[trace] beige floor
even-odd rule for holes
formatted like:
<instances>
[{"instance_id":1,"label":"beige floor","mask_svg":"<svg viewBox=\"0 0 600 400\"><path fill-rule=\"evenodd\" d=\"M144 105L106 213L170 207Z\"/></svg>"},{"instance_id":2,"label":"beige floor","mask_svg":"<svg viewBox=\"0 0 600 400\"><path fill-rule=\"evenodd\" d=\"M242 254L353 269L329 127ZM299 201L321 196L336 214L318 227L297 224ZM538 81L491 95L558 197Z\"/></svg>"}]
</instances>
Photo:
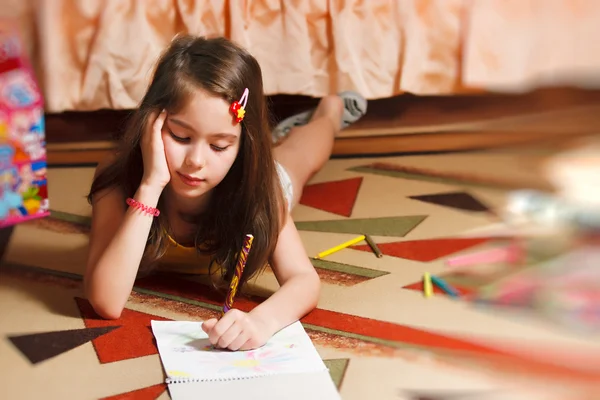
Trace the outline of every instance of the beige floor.
<instances>
[{"instance_id":1,"label":"beige floor","mask_svg":"<svg viewBox=\"0 0 600 400\"><path fill-rule=\"evenodd\" d=\"M300 205L293 211L309 254L315 254L363 232L336 233L330 224L315 232L316 221L371 219L362 229L373 230L377 243L404 242L416 246L403 257L387 255L379 259L368 251L349 248L329 256L319 270L324 282L322 296L317 309L302 321L327 365L344 399L426 399L426 394L435 399L549 399L598 398L599 392L589 398L580 393L600 377L598 364L600 349L599 338L575 332L524 311L495 311L441 295L426 299L421 292L403 287L420 281L423 273L445 274L444 257L471 251L489 244L472 244L440 256L441 242L422 242L438 238L452 239L499 222L493 213L462 210L417 200L409 196L463 191L499 211L510 188L547 186L535 170L549 153L542 149L518 151L507 149L501 151L429 156L331 160L310 184L349 180L363 177L349 217L324 210L334 203L348 203L348 198L338 198L323 185L314 186L312 190L327 200ZM140 389L138 398L170 398L162 385L163 372L147 326L151 318L198 320L214 315L217 302L202 280L177 276L152 278L138 283L126 307L130 310L120 321L102 322L87 314L80 285L86 250L86 218L91 213L84 196L92 174L92 168L50 169L48 176L52 217L17 226L0 273L0 399L59 399L130 398L126 394ZM78 336L81 345L34 363L9 338L37 333L59 332L45 342L40 337L29 346L31 357L43 358L49 347L68 347L69 331L89 329ZM376 218L421 216L421 222L406 232L384 232ZM239 300L240 307L252 307L254 300L277 288L273 275L267 272L253 283L253 298ZM394 176L358 168L384 162L403 172ZM83 337L101 326L119 327L89 342Z\"/></svg>"}]
</instances>

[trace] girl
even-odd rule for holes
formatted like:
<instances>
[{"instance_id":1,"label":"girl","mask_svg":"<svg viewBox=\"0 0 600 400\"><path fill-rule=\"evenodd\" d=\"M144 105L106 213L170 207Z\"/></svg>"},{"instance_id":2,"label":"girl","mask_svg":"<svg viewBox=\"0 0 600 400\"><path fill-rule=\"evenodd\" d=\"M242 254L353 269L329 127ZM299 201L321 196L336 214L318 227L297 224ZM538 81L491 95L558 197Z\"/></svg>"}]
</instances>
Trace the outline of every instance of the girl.
<instances>
[{"instance_id":1,"label":"girl","mask_svg":"<svg viewBox=\"0 0 600 400\"><path fill-rule=\"evenodd\" d=\"M236 350L260 347L276 332L299 319L315 307L319 298L320 281L304 249L290 212L301 196L302 188L329 158L335 136L343 126L357 120L367 109L363 98L350 92L343 96L349 104L345 107L340 96L324 97L314 112L300 114L279 131L288 134L282 144L272 149L260 67L250 54L226 39L180 36L175 39L159 60L148 90L132 118L115 155L98 165L88 198L92 206L92 222L88 260L84 279L86 294L95 311L104 318L119 319L139 272L155 267L190 273L208 273L219 269L225 283L230 281L246 233L252 234L254 239L240 286L269 263L280 285L280 289L248 314L232 308L220 319L206 320L202 326L214 346Z\"/></svg>"}]
</instances>

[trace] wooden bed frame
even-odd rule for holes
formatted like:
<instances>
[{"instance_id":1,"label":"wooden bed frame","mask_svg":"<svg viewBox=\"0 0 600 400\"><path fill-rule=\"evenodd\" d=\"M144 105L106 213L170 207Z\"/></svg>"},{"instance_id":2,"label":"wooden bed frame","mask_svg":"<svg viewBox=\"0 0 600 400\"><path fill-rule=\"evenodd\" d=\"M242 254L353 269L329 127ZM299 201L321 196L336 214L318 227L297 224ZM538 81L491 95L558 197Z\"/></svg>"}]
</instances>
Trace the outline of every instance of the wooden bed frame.
<instances>
[{"instance_id":1,"label":"wooden bed frame","mask_svg":"<svg viewBox=\"0 0 600 400\"><path fill-rule=\"evenodd\" d=\"M336 141L333 152L334 157L374 156L471 150L504 146L535 144L545 141L563 140L584 135L595 134L600 128L600 91L589 91L565 88L558 88L513 95L481 94L454 96L421 96L405 95L392 98L370 101L367 116L344 131ZM49 165L95 164L114 148L114 141L121 133L132 110L100 110L88 112L68 112L60 114L50 114L46 116L46 132ZM267 98L275 122L297 112L312 108L317 104L318 99L296 96L279 95Z\"/></svg>"}]
</instances>

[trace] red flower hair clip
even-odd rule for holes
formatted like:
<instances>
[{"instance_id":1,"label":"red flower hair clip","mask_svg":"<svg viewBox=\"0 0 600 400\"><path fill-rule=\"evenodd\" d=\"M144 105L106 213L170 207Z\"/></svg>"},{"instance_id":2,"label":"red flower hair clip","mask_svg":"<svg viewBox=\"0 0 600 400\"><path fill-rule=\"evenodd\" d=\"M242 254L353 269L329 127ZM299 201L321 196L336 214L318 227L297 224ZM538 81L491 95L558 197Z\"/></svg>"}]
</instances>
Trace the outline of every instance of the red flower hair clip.
<instances>
[{"instance_id":1,"label":"red flower hair clip","mask_svg":"<svg viewBox=\"0 0 600 400\"><path fill-rule=\"evenodd\" d=\"M237 123L239 123L243 120L245 113L245 109L247 102L249 90L246 87L239 101L235 101L231 104L230 109L234 116Z\"/></svg>"}]
</instances>

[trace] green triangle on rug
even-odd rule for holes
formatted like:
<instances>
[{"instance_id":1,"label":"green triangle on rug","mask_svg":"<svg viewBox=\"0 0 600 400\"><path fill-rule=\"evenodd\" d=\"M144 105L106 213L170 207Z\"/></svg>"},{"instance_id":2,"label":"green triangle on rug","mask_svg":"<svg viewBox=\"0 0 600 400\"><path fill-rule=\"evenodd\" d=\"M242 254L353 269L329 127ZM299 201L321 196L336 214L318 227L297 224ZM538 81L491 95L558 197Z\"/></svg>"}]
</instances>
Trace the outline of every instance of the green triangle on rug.
<instances>
[{"instance_id":1,"label":"green triangle on rug","mask_svg":"<svg viewBox=\"0 0 600 400\"><path fill-rule=\"evenodd\" d=\"M66 222L73 223L85 226L91 226L91 216L85 216L66 212L50 209L50 217Z\"/></svg>"},{"instance_id":2,"label":"green triangle on rug","mask_svg":"<svg viewBox=\"0 0 600 400\"><path fill-rule=\"evenodd\" d=\"M339 390L341 386L347 367L348 367L349 359L333 359L323 360L329 371L332 379L335 385Z\"/></svg>"},{"instance_id":3,"label":"green triangle on rug","mask_svg":"<svg viewBox=\"0 0 600 400\"><path fill-rule=\"evenodd\" d=\"M336 233L350 233L377 236L386 236L403 237L427 218L427 216L421 215L415 215L413 216L403 216L374 218L356 219L344 219L316 221L296 221L296 226L298 230L307 231L314 231Z\"/></svg>"},{"instance_id":4,"label":"green triangle on rug","mask_svg":"<svg viewBox=\"0 0 600 400\"><path fill-rule=\"evenodd\" d=\"M374 278L389 274L389 272L370 269L366 268L333 261L325 260L321 259L311 258L310 260L315 268L320 268L332 271L355 275L371 279Z\"/></svg>"},{"instance_id":5,"label":"green triangle on rug","mask_svg":"<svg viewBox=\"0 0 600 400\"><path fill-rule=\"evenodd\" d=\"M510 183L493 181L488 182L484 181L479 181L473 178L467 177L463 177L458 174L455 176L451 174L445 174L426 171L418 171L418 169L411 169L411 172L401 170L402 166L398 166L398 170L380 168L372 165L366 165L348 168L347 171L384 176L394 178L452 185L475 187L481 187L491 189L502 190L514 188L518 188L518 185L510 185Z\"/></svg>"}]
</instances>

